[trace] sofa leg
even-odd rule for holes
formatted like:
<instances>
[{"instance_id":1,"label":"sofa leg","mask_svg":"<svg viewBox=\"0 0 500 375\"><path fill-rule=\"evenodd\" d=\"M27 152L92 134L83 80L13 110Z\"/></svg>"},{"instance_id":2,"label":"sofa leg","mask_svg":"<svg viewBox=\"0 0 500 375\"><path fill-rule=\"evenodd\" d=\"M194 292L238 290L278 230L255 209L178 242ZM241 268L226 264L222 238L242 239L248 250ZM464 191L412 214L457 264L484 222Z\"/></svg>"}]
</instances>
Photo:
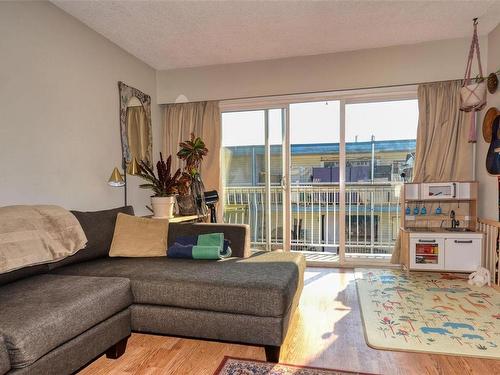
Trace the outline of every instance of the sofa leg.
<instances>
[{"instance_id":1,"label":"sofa leg","mask_svg":"<svg viewBox=\"0 0 500 375\"><path fill-rule=\"evenodd\" d=\"M116 359L120 357L120 356L124 354L127 344L128 338L130 337L126 337L111 347L106 351L106 357L110 359Z\"/></svg>"},{"instance_id":2,"label":"sofa leg","mask_svg":"<svg viewBox=\"0 0 500 375\"><path fill-rule=\"evenodd\" d=\"M265 346L266 359L268 362L279 363L280 352L281 346Z\"/></svg>"}]
</instances>

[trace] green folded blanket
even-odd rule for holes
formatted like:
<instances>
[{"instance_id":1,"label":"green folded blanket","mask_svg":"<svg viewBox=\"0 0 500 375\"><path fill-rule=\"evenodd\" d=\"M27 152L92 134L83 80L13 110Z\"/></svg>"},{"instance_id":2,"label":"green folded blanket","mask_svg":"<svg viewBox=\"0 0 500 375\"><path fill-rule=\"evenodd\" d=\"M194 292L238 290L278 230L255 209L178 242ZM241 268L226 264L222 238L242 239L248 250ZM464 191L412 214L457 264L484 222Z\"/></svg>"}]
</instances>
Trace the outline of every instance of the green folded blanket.
<instances>
[{"instance_id":1,"label":"green folded blanket","mask_svg":"<svg viewBox=\"0 0 500 375\"><path fill-rule=\"evenodd\" d=\"M220 250L221 248L217 246L193 246L192 251L192 258L195 259L204 259L208 260L213 259L219 259L220 257Z\"/></svg>"},{"instance_id":2,"label":"green folded blanket","mask_svg":"<svg viewBox=\"0 0 500 375\"><path fill-rule=\"evenodd\" d=\"M224 238L222 233L212 233L210 234L204 234L198 236L197 244L192 248L192 259L219 259L224 242Z\"/></svg>"},{"instance_id":3,"label":"green folded blanket","mask_svg":"<svg viewBox=\"0 0 500 375\"><path fill-rule=\"evenodd\" d=\"M167 255L170 258L181 258L194 259L215 260L231 256L231 250L229 246L229 241L224 239L223 233L211 233L195 236L178 237L173 245L168 248Z\"/></svg>"}]
</instances>

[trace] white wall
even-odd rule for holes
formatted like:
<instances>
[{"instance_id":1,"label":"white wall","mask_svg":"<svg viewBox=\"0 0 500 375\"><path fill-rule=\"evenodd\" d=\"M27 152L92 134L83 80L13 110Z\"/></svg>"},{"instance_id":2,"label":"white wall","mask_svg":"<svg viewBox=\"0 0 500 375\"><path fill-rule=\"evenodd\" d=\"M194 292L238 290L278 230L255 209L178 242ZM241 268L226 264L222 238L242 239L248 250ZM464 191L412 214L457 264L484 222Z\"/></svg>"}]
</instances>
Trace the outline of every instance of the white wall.
<instances>
[{"instance_id":1,"label":"white wall","mask_svg":"<svg viewBox=\"0 0 500 375\"><path fill-rule=\"evenodd\" d=\"M152 102L156 103L156 74L154 70L50 3L44 2L0 2L0 205L44 203L58 204L71 209L93 210L115 207L123 204L123 189L109 187L106 182L114 166L120 166L121 146L119 128L119 100L117 82L121 80L152 96ZM144 206L149 200L149 192L137 188L137 178L131 176L129 185L130 201L138 214L146 212ZM154 155L160 150L159 106L153 105L152 111L153 125Z\"/></svg>"},{"instance_id":2,"label":"white wall","mask_svg":"<svg viewBox=\"0 0 500 375\"><path fill-rule=\"evenodd\" d=\"M246 63L230 64L162 71L158 72L158 103L173 103L179 95L185 95L189 101L195 101L215 99L224 99L335 90L415 83L462 78L464 73L466 59L470 42L469 38L422 43L418 44L311 56L280 59ZM487 37L481 37L482 57L487 59Z\"/></svg>"},{"instance_id":3,"label":"white wall","mask_svg":"<svg viewBox=\"0 0 500 375\"><path fill-rule=\"evenodd\" d=\"M485 165L486 156L489 145L484 140L481 129L484 116L488 108L494 106L500 109L500 88L495 94L491 95L488 93L488 102L486 107L478 117L478 131L477 154L476 164L477 178L480 183L480 189L479 216L497 221L499 219L498 204L498 186L497 177L488 174ZM488 35L488 47L487 72L490 73L500 69L500 24Z\"/></svg>"}]
</instances>

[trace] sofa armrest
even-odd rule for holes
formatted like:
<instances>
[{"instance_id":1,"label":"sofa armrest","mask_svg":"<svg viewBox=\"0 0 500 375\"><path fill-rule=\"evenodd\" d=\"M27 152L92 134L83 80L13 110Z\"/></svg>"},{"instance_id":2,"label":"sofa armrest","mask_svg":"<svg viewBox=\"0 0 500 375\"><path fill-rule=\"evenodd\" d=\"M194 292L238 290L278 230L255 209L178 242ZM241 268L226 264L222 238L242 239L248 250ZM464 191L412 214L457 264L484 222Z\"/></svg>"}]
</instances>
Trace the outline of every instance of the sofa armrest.
<instances>
[{"instance_id":1,"label":"sofa armrest","mask_svg":"<svg viewBox=\"0 0 500 375\"><path fill-rule=\"evenodd\" d=\"M243 258L250 256L250 230L248 225L232 224L190 223L169 223L168 246L173 244L178 236L185 236L212 233L224 233L224 237L231 242L232 256Z\"/></svg>"}]
</instances>

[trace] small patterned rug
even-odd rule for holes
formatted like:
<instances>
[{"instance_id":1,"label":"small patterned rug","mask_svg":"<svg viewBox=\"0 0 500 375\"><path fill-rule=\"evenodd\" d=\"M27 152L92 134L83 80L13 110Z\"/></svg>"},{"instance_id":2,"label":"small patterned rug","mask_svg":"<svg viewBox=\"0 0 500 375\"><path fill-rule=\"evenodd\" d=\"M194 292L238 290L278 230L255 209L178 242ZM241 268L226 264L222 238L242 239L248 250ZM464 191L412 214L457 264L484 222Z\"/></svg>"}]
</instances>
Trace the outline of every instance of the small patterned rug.
<instances>
[{"instance_id":1,"label":"small patterned rug","mask_svg":"<svg viewBox=\"0 0 500 375\"><path fill-rule=\"evenodd\" d=\"M475 287L467 284L467 276L447 273L413 272L408 275L401 270L377 269L356 269L356 282L367 344L373 348L402 351L423 352L500 359L500 292L491 287Z\"/></svg>"},{"instance_id":2,"label":"small patterned rug","mask_svg":"<svg viewBox=\"0 0 500 375\"><path fill-rule=\"evenodd\" d=\"M218 368L213 375L351 375L355 374L362 375L366 375L368 374L352 372L318 368L292 365L271 363L262 361L254 360L225 357Z\"/></svg>"}]
</instances>

